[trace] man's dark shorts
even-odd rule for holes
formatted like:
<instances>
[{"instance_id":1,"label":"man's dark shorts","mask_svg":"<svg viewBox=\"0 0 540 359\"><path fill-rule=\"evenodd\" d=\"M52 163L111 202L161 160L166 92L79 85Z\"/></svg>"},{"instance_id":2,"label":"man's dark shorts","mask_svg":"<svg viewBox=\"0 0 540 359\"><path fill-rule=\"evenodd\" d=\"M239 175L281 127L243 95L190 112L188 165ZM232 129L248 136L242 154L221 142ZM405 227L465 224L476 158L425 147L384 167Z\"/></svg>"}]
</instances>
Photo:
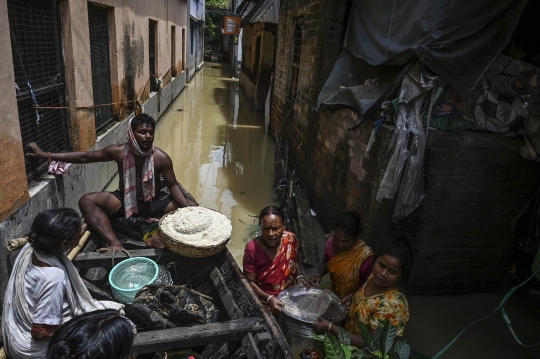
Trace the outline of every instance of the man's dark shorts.
<instances>
[{"instance_id":1,"label":"man's dark shorts","mask_svg":"<svg viewBox=\"0 0 540 359\"><path fill-rule=\"evenodd\" d=\"M166 208L172 200L170 194L164 191L160 191L154 198L151 202L137 202L138 212L132 216L135 217L140 217L161 218L165 213ZM124 218L125 214L124 195L118 190L110 193L120 200L121 204L121 208L114 214L110 217L117 218Z\"/></svg>"}]
</instances>

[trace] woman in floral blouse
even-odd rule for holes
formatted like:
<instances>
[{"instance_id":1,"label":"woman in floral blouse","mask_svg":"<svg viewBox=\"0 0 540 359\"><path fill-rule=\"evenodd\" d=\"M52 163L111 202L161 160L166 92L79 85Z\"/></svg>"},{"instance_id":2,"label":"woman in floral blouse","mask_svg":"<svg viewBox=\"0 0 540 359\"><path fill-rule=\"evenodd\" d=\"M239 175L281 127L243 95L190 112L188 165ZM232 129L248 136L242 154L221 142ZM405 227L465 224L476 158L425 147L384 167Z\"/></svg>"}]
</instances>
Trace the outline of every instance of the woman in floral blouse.
<instances>
[{"instance_id":1,"label":"woman in floral blouse","mask_svg":"<svg viewBox=\"0 0 540 359\"><path fill-rule=\"evenodd\" d=\"M352 345L361 348L366 346L360 335L360 322L371 328L372 335L376 328L387 320L397 328L397 336L402 336L406 324L409 318L409 308L405 295L398 290L400 283L408 280L413 258L413 250L407 237L396 236L382 241L375 255L375 261L372 274L364 285L354 295L349 295L343 299L343 303L349 306L349 314L346 320L345 328L349 333ZM319 317L318 322L313 323L316 332L321 333L327 331L337 337L339 332L338 327Z\"/></svg>"}]
</instances>

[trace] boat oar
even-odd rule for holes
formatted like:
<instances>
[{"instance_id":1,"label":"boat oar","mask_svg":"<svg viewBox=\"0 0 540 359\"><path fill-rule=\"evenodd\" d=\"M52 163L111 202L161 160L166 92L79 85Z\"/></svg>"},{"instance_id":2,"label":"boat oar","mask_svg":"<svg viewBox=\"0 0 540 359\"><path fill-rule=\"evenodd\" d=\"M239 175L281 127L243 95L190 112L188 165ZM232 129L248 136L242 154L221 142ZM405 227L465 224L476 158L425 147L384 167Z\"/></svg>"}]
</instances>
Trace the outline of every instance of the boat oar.
<instances>
[{"instance_id":1,"label":"boat oar","mask_svg":"<svg viewBox=\"0 0 540 359\"><path fill-rule=\"evenodd\" d=\"M8 251L14 251L21 248L25 246L28 241L28 237L23 237L21 238L14 239L7 241L6 247L7 246ZM87 229L87 224L83 223L82 227L82 231L86 233L82 236L84 237L86 235ZM1 356L0 359L2 359ZM80 252L80 247L79 250Z\"/></svg>"},{"instance_id":2,"label":"boat oar","mask_svg":"<svg viewBox=\"0 0 540 359\"><path fill-rule=\"evenodd\" d=\"M72 261L77 255L86 243L91 233L90 231L86 230L84 234L81 238L78 245L71 250L67 256L70 261Z\"/></svg>"}]
</instances>

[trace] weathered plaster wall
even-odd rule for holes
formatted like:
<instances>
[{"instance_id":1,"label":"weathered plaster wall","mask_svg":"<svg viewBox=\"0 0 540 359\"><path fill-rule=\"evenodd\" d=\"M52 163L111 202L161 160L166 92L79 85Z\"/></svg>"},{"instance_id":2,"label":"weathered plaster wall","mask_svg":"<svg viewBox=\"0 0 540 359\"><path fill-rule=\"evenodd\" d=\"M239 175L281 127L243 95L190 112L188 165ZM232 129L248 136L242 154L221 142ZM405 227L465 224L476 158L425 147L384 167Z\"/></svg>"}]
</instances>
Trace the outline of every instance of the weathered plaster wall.
<instances>
[{"instance_id":1,"label":"weathered plaster wall","mask_svg":"<svg viewBox=\"0 0 540 359\"><path fill-rule=\"evenodd\" d=\"M187 44L187 66L186 64L187 80L188 82L192 79L195 74L204 64L203 60L204 52L204 29L192 18L188 21ZM193 48L193 52L191 52L191 48Z\"/></svg>"},{"instance_id":2,"label":"weathered plaster wall","mask_svg":"<svg viewBox=\"0 0 540 359\"><path fill-rule=\"evenodd\" d=\"M418 208L408 217L396 224L391 224L394 201L389 199L379 203L375 198L390 155L388 143L394 130L388 126L381 127L372 150L365 152L373 124L372 120L367 121L355 131L347 131L356 121L357 115L349 110L341 110L331 113L327 110L313 111L319 93L340 51L339 40L342 36L347 3L342 0L300 1L286 0L281 2L279 33L270 130L290 142L290 165L299 156L297 174L308 189L316 211L328 228L335 213L345 209L355 209L363 216L365 228L361 237L372 246L383 236L398 233L409 234L419 252L406 290L413 292L468 292L500 287L506 283L516 247L512 234L513 223L540 185L540 164L520 158L520 149L524 144L521 139L471 131L429 131L425 161L425 197ZM304 16L304 34L296 99L292 107L286 100L288 94L294 18Z\"/></svg>"},{"instance_id":3,"label":"weathered plaster wall","mask_svg":"<svg viewBox=\"0 0 540 359\"><path fill-rule=\"evenodd\" d=\"M90 43L88 21L88 10L87 3L82 1L61 1L62 27L64 42L64 56L66 83L68 88L68 102L71 107L80 106L88 106L93 104L92 73L90 55ZM71 139L73 150L78 151L86 151L94 144L96 139L94 110L88 109L70 109Z\"/></svg>"},{"instance_id":4,"label":"weathered plaster wall","mask_svg":"<svg viewBox=\"0 0 540 359\"><path fill-rule=\"evenodd\" d=\"M274 70L274 65L276 38L275 33L277 32L277 28L275 24L261 23L247 24L243 26L242 45L243 54L242 65L242 70L239 78L240 84L251 101L257 110L262 110L265 102L270 85L271 74ZM260 51L258 63L255 63L257 59L256 49L257 39L260 35Z\"/></svg>"},{"instance_id":5,"label":"weathered plaster wall","mask_svg":"<svg viewBox=\"0 0 540 359\"><path fill-rule=\"evenodd\" d=\"M0 221L29 198L24 161L24 157L19 126L17 106L13 106L16 102L16 93L14 87L14 72L12 60L12 56L7 13L7 4L6 0L0 0L0 47L4 51L0 51L0 94L0 108L2 108L2 117L1 121L3 134L0 137L0 148L3 154L2 167L0 179Z\"/></svg>"}]
</instances>

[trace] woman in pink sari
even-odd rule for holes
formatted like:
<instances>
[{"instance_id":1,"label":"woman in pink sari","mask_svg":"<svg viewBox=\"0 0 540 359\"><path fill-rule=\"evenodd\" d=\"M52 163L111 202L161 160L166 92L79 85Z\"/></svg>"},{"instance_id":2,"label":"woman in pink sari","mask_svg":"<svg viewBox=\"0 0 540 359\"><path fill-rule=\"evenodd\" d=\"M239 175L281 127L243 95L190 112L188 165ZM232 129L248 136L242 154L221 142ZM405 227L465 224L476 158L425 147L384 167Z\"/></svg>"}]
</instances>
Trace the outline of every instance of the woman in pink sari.
<instances>
[{"instance_id":1,"label":"woman in pink sari","mask_svg":"<svg viewBox=\"0 0 540 359\"><path fill-rule=\"evenodd\" d=\"M270 206L263 209L260 214L259 219L262 235L251 240L246 246L243 261L243 272L261 301L276 315L285 304L276 298L279 293L290 286L296 284L300 284L310 287L301 272L298 260L298 241L295 235L291 232L284 230L284 214L278 207Z\"/></svg>"}]
</instances>

